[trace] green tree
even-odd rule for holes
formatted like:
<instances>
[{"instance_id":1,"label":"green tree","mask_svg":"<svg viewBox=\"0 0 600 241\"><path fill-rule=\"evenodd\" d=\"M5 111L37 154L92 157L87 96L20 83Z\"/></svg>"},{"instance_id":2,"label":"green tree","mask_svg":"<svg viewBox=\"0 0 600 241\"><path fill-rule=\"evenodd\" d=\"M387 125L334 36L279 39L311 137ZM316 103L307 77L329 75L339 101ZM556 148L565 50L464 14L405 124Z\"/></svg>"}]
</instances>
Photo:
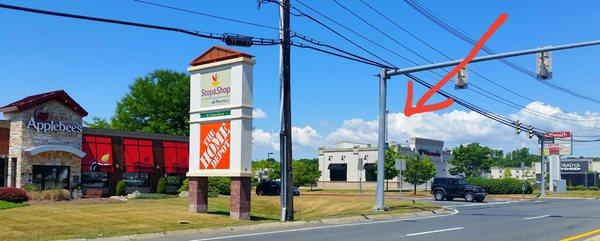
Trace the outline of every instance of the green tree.
<instances>
[{"instance_id":1,"label":"green tree","mask_svg":"<svg viewBox=\"0 0 600 241\"><path fill-rule=\"evenodd\" d=\"M385 151L384 170L384 178L386 181L386 191L390 190L389 189L389 180L390 180L396 177L400 174L400 171L395 168L395 164L396 160L400 158L399 154L394 151L394 150L390 149L386 149ZM375 161L375 167L376 167L378 166L377 161ZM375 172L377 175L377 168L376 168Z\"/></svg>"},{"instance_id":2,"label":"green tree","mask_svg":"<svg viewBox=\"0 0 600 241\"><path fill-rule=\"evenodd\" d=\"M268 173L268 179L272 180L279 179L280 177L280 163L276 161L272 158L268 158L270 159L265 159L252 162L252 170L254 173L259 172L261 172L266 169Z\"/></svg>"},{"instance_id":3,"label":"green tree","mask_svg":"<svg viewBox=\"0 0 600 241\"><path fill-rule=\"evenodd\" d=\"M322 172L319 170L318 163L318 159L304 159L294 160L292 163L293 168L292 177L293 185L297 187L306 185L310 185L312 191L313 185L316 185L318 179L321 175Z\"/></svg>"},{"instance_id":4,"label":"green tree","mask_svg":"<svg viewBox=\"0 0 600 241\"><path fill-rule=\"evenodd\" d=\"M111 123L107 121L107 120L97 116L93 116L91 121L84 121L84 124L89 127L93 128L104 129L112 129L112 127Z\"/></svg>"},{"instance_id":5,"label":"green tree","mask_svg":"<svg viewBox=\"0 0 600 241\"><path fill-rule=\"evenodd\" d=\"M503 177L506 178L512 178L512 172L510 168L505 168L504 170Z\"/></svg>"},{"instance_id":6,"label":"green tree","mask_svg":"<svg viewBox=\"0 0 600 241\"><path fill-rule=\"evenodd\" d=\"M402 171L402 175L404 180L414 186L413 194L416 194L417 185L425 183L430 179L434 177L436 173L436 170L434 165L431 161L429 157L421 158L422 157L417 155L413 156L407 158L406 169Z\"/></svg>"},{"instance_id":7,"label":"green tree","mask_svg":"<svg viewBox=\"0 0 600 241\"><path fill-rule=\"evenodd\" d=\"M121 100L117 102L115 113L110 122L100 118L93 118L91 122L86 124L91 127L96 127L105 128L109 127L113 129L177 135L188 135L189 131L189 114L184 110L189 110L190 102L189 95L190 91L189 84L189 77L187 73L168 70L156 70L145 76L136 78L133 84L129 85L129 92Z\"/></svg>"},{"instance_id":8,"label":"green tree","mask_svg":"<svg viewBox=\"0 0 600 241\"><path fill-rule=\"evenodd\" d=\"M478 143L473 143L465 146L461 145L458 147L453 149L453 158L450 162L452 166L450 169L450 173L453 175L457 175L462 174L468 177L475 177L480 176L482 172L489 171L493 163L493 159L491 157L491 149L487 147L482 146Z\"/></svg>"}]
</instances>

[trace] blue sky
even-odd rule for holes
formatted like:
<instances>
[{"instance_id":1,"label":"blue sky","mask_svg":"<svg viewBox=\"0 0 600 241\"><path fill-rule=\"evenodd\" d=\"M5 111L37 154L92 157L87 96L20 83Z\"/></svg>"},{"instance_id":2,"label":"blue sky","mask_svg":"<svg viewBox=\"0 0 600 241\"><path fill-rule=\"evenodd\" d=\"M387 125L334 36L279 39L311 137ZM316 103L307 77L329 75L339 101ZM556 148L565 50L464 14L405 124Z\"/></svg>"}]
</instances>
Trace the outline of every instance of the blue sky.
<instances>
[{"instance_id":1,"label":"blue sky","mask_svg":"<svg viewBox=\"0 0 600 241\"><path fill-rule=\"evenodd\" d=\"M208 48L222 43L175 33L30 14L0 9L0 23L5 24L0 33L0 87L0 103L8 103L28 95L63 88L94 116L109 118L113 113L116 101L124 95L135 77L144 75L155 69L169 69L185 71L189 62ZM342 140L373 142L377 111L377 68L302 49L293 49L292 56L293 125L296 129L295 157L315 157L318 146L331 146ZM418 1L424 6L477 39L501 12L509 13L508 20L487 43L498 52L594 40L600 37L600 1ZM551 130L571 129L577 135L600 135L600 118L582 116L573 113L598 112L599 104L579 99L547 87L497 62L474 63L470 67L501 85L540 102L526 101L471 74L470 81L487 90L517 103L550 115L583 120L575 124L589 127L575 127L531 116L524 112L488 99L468 90L455 90L450 84L446 88L449 92L487 109L511 118ZM476 142L506 150L523 146L533 147L536 142L455 105L445 110L406 118L402 114L406 95L406 77L394 77L389 83L390 138L401 143L413 136L444 139L448 147L461 143ZM259 28L156 7L132 1L1 1L5 3L43 9L156 24L217 33L232 32L268 38L277 38L276 30ZM256 56L254 87L254 105L266 113L265 118L255 119L254 159L265 157L267 152L276 152L276 134L279 128L278 47L256 46L241 50ZM471 47L434 25L402 1L366 1L413 33L455 59L463 58ZM597 96L599 89L597 82L600 47L554 52L554 77L551 82L590 96ZM264 4L259 10L255 1L248 0L230 1L153 1L158 3L277 27L278 9L274 4ZM307 1L303 2L383 45L421 64L425 62L361 22L331 1ZM407 46L434 61L447 60L378 16L359 1L340 1L345 5ZM292 17L292 30L316 39L367 56L364 52L303 17ZM297 7L327 23L369 50L401 67L412 66L327 21L313 12L292 1ZM575 155L598 156L595 144L574 145ZM535 66L533 55L511 59L533 71ZM424 73L418 75L432 83L440 78ZM414 94L418 96L426 90L417 86Z\"/></svg>"}]
</instances>

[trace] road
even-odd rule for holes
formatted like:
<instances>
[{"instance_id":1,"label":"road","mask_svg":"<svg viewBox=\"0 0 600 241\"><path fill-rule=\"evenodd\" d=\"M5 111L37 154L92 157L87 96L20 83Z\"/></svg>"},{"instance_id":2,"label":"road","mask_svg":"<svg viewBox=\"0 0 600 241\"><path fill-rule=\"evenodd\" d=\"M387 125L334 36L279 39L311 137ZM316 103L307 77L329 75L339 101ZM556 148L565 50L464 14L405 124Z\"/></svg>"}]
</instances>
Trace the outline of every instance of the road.
<instances>
[{"instance_id":1,"label":"road","mask_svg":"<svg viewBox=\"0 0 600 241\"><path fill-rule=\"evenodd\" d=\"M546 199L537 201L503 202L469 203L460 201L446 202L435 202L456 211L448 215L420 218L354 223L334 225L308 225L286 229L261 230L215 234L183 235L179 237L169 237L169 240L202 241L215 240L238 241L277 241L281 240L292 241L316 240L323 241L334 241L341 240L356 241L371 240L375 241L398 240L495 240L556 240L600 228L600 200L553 200Z\"/></svg>"}]
</instances>

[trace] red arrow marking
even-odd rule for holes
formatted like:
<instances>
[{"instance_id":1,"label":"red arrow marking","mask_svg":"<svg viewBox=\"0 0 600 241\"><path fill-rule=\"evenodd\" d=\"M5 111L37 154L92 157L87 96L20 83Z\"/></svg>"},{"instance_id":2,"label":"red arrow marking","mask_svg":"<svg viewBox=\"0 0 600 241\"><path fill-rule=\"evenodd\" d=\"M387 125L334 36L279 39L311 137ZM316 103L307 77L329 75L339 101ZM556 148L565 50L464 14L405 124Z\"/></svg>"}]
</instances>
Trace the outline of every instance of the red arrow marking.
<instances>
[{"instance_id":1,"label":"red arrow marking","mask_svg":"<svg viewBox=\"0 0 600 241\"><path fill-rule=\"evenodd\" d=\"M449 98L441 102L429 105L425 105L425 103L453 77L465 66L473 59L486 42L500 26L504 23L508 16L506 13L502 13L488 29L482 37L475 45L465 59L464 59L447 74L434 86L427 91L419 100L416 106L412 107L413 91L413 84L411 80L408 81L407 88L407 96L404 114L408 117L415 114L434 111L446 108L454 103L454 99Z\"/></svg>"}]
</instances>

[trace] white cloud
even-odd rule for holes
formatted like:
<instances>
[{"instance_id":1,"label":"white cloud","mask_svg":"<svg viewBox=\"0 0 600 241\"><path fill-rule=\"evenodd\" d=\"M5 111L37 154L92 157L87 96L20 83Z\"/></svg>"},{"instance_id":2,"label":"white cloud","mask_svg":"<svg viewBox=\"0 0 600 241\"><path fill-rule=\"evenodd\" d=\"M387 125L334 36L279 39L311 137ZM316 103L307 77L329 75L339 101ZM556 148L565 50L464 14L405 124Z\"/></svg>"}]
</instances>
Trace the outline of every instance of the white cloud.
<instances>
[{"instance_id":1,"label":"white cloud","mask_svg":"<svg viewBox=\"0 0 600 241\"><path fill-rule=\"evenodd\" d=\"M400 141L403 146L405 141L412 137L419 137L443 140L446 147L453 147L463 143L477 142L490 147L507 151L523 147L528 147L533 151L538 150L537 138L528 139L525 127L520 135L516 135L516 130L471 111L454 110L450 112L440 114L435 112L421 114L407 117L402 113L390 113L388 117L389 141ZM341 141L347 141L377 144L378 135L378 119L366 120L358 118L344 120L341 126L329 133L318 133L312 126L298 127L293 127L294 149L294 156L317 156L318 146L334 146ZM566 113L558 108L538 102L533 102L525 106L528 108L505 116L512 120L519 120L525 125L531 124L538 128L546 129L552 131L571 131L576 135L600 135L600 114L588 112L583 115L575 113ZM266 132L262 130L254 130L253 135L257 148L264 146L277 151L279 144L278 132ZM574 143L574 155L597 155L593 143ZM548 116L540 117L538 112ZM565 123L575 124L580 126L573 126Z\"/></svg>"},{"instance_id":2,"label":"white cloud","mask_svg":"<svg viewBox=\"0 0 600 241\"><path fill-rule=\"evenodd\" d=\"M258 108L253 108L253 118L256 119L263 119L267 117L266 111L265 113L262 109Z\"/></svg>"}]
</instances>

